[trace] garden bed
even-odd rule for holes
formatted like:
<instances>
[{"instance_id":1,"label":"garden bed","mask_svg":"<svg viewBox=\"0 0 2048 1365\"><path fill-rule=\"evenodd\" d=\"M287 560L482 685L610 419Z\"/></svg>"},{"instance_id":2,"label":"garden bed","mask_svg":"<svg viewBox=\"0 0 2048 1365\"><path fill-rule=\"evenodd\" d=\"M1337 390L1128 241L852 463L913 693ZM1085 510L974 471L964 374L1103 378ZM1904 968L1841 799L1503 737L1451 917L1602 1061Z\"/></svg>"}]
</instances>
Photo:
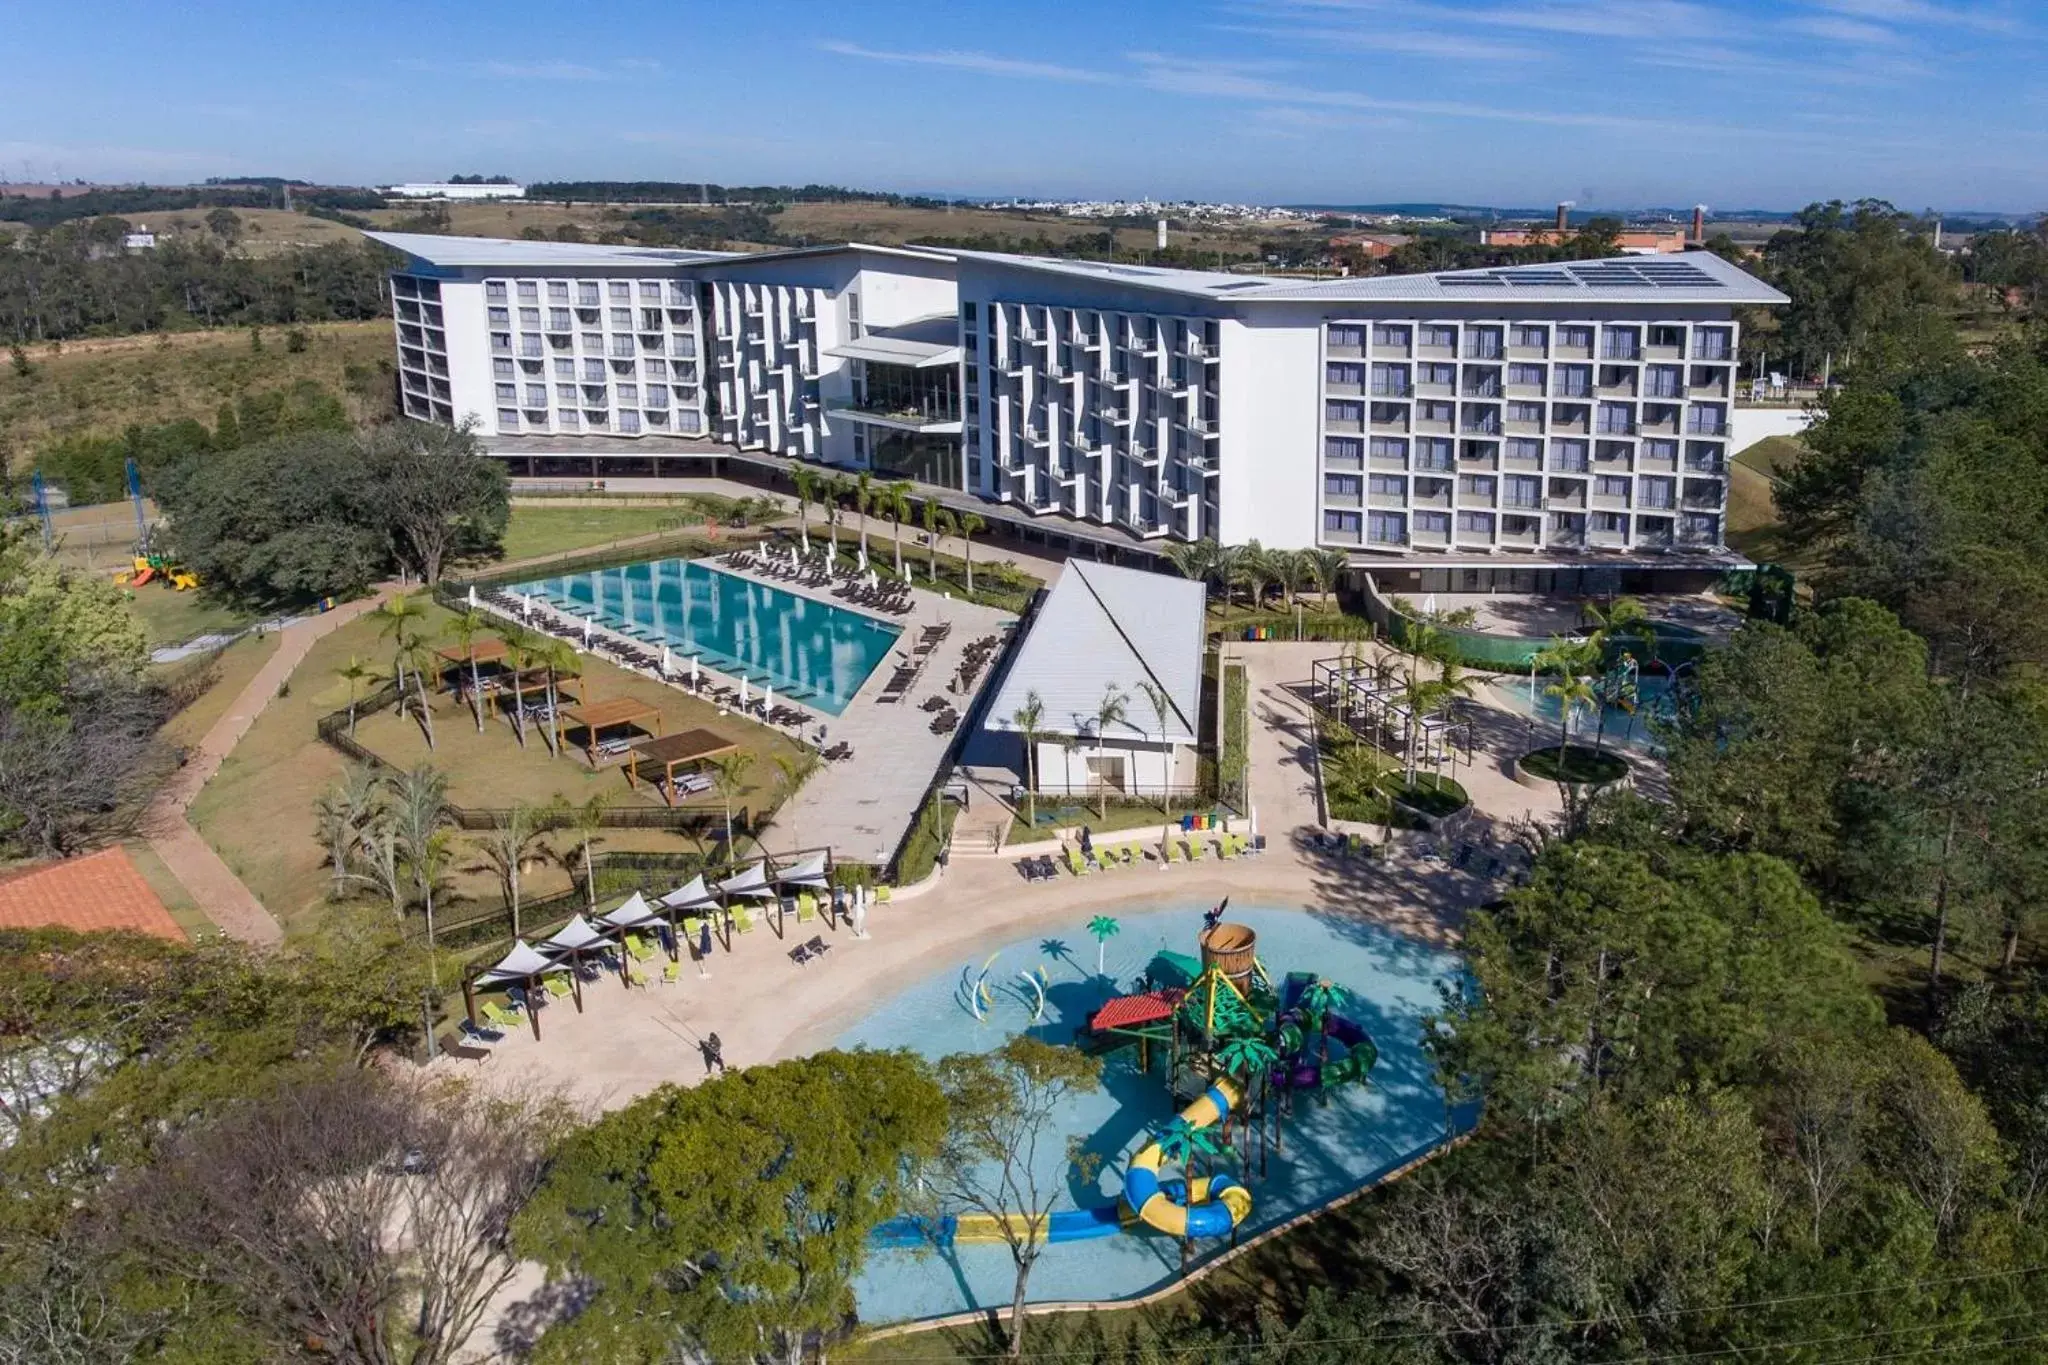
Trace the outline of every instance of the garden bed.
<instances>
[{"instance_id":1,"label":"garden bed","mask_svg":"<svg viewBox=\"0 0 2048 1365\"><path fill-rule=\"evenodd\" d=\"M1562 747L1551 745L1523 754L1516 762L1517 780L1559 783L1575 786L1603 786L1625 779L1631 771L1628 762L1616 753L1578 744Z\"/></svg>"}]
</instances>

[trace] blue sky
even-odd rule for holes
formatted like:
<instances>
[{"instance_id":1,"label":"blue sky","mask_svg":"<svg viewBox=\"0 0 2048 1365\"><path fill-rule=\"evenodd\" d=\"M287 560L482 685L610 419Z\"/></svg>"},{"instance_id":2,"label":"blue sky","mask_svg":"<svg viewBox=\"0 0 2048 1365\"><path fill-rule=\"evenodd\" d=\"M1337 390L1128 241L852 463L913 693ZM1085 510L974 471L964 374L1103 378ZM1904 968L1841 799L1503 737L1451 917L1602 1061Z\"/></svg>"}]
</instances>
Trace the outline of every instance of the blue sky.
<instances>
[{"instance_id":1,"label":"blue sky","mask_svg":"<svg viewBox=\"0 0 2048 1365\"><path fill-rule=\"evenodd\" d=\"M265 172L364 183L497 171L517 177L822 182L933 192L1343 202L1422 200L1525 204L1795 206L1816 198L1877 194L1911 208L2048 208L2048 6L2004 0L1138 0L1028 5L760 0L502 0L489 6L412 3L0 3L0 176L185 179Z\"/></svg>"}]
</instances>

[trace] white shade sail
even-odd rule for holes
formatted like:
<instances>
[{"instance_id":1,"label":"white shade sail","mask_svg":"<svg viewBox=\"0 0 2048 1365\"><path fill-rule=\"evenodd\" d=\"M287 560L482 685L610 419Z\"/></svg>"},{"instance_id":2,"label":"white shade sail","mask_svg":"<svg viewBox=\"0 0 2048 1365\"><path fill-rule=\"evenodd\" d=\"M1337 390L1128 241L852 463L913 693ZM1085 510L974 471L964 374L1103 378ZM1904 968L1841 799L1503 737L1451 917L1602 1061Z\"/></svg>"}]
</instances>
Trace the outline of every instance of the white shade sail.
<instances>
[{"instance_id":1,"label":"white shade sail","mask_svg":"<svg viewBox=\"0 0 2048 1365\"><path fill-rule=\"evenodd\" d=\"M615 928L627 928L663 922L662 917L637 890L624 903L601 916L600 921Z\"/></svg>"},{"instance_id":2,"label":"white shade sail","mask_svg":"<svg viewBox=\"0 0 2048 1365\"><path fill-rule=\"evenodd\" d=\"M741 895L762 898L771 897L775 894L767 879L764 864L757 862L742 871L734 877L720 884L717 889L724 895Z\"/></svg>"},{"instance_id":3,"label":"white shade sail","mask_svg":"<svg viewBox=\"0 0 2048 1365\"><path fill-rule=\"evenodd\" d=\"M792 866L778 871L774 877L777 882L784 885L798 885L822 887L827 886L825 865L827 856L826 852L822 850L808 856Z\"/></svg>"},{"instance_id":4,"label":"white shade sail","mask_svg":"<svg viewBox=\"0 0 2048 1365\"><path fill-rule=\"evenodd\" d=\"M516 941L514 946L499 963L480 975L477 982L485 984L507 981L523 981L538 975L566 970L563 964L551 961L522 939Z\"/></svg>"},{"instance_id":5,"label":"white shade sail","mask_svg":"<svg viewBox=\"0 0 2048 1365\"><path fill-rule=\"evenodd\" d=\"M677 910L708 906L717 904L716 898L707 887L703 876L699 874L687 884L661 897L659 903L668 909Z\"/></svg>"},{"instance_id":6,"label":"white shade sail","mask_svg":"<svg viewBox=\"0 0 2048 1365\"><path fill-rule=\"evenodd\" d=\"M541 944L542 948L562 952L578 951L598 946L607 941L604 934L590 924L582 915L579 914Z\"/></svg>"}]
</instances>

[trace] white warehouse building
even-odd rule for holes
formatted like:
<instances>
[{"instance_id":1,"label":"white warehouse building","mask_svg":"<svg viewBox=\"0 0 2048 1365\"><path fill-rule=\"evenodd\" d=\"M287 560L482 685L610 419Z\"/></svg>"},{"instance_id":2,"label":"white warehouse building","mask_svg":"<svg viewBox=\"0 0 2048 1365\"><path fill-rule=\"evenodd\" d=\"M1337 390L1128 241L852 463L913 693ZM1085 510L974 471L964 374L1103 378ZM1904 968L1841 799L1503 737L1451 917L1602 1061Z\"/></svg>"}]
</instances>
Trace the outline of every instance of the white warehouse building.
<instances>
[{"instance_id":1,"label":"white warehouse building","mask_svg":"<svg viewBox=\"0 0 2048 1365\"><path fill-rule=\"evenodd\" d=\"M474 422L487 447L522 471L701 473L706 465L779 475L795 460L917 481L1010 531L1142 564L1156 561L1161 543L1197 540L1339 550L1395 590L1540 590L1578 585L1586 572L1697 578L1740 563L1723 539L1740 307L1785 303L1784 296L1710 252L1317 282L953 250L845 245L747 254L375 233L408 260L392 278L404 411L423 420Z\"/></svg>"}]
</instances>

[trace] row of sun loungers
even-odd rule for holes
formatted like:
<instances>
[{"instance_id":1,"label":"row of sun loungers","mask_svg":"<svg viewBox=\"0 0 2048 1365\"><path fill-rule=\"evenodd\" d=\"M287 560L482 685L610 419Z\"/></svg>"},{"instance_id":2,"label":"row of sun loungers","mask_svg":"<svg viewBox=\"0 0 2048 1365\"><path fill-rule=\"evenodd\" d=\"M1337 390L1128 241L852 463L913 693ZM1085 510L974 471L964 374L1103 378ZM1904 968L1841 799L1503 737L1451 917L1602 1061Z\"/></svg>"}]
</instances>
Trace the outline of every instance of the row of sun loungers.
<instances>
[{"instance_id":1,"label":"row of sun loungers","mask_svg":"<svg viewBox=\"0 0 2048 1365\"><path fill-rule=\"evenodd\" d=\"M825 942L821 936L813 936L810 940L790 950L788 955L796 965L807 965L812 960L823 957L829 950L831 945Z\"/></svg>"},{"instance_id":2,"label":"row of sun loungers","mask_svg":"<svg viewBox=\"0 0 2048 1365\"><path fill-rule=\"evenodd\" d=\"M840 585L832 589L833 595L850 601L859 606L896 615L907 615L912 609L909 584L903 583L883 583L869 587L862 570L852 566L836 570L829 562L825 551L820 549L794 566L781 557L749 551L738 551L726 557L727 565L737 569L815 589L831 588L836 575Z\"/></svg>"},{"instance_id":3,"label":"row of sun loungers","mask_svg":"<svg viewBox=\"0 0 2048 1365\"><path fill-rule=\"evenodd\" d=\"M1082 876L1109 869L1135 867L1156 859L1167 866L1177 862L1201 862L1207 855L1212 843L1219 858L1226 860L1263 854L1266 845L1263 836L1249 836L1224 833L1212 841L1198 838L1171 840L1162 848L1129 843L1100 847L1085 855L1077 845L1065 848L1057 861L1051 854L1024 858L1017 863L1018 872L1028 882L1058 879L1063 865L1067 874Z\"/></svg>"}]
</instances>

